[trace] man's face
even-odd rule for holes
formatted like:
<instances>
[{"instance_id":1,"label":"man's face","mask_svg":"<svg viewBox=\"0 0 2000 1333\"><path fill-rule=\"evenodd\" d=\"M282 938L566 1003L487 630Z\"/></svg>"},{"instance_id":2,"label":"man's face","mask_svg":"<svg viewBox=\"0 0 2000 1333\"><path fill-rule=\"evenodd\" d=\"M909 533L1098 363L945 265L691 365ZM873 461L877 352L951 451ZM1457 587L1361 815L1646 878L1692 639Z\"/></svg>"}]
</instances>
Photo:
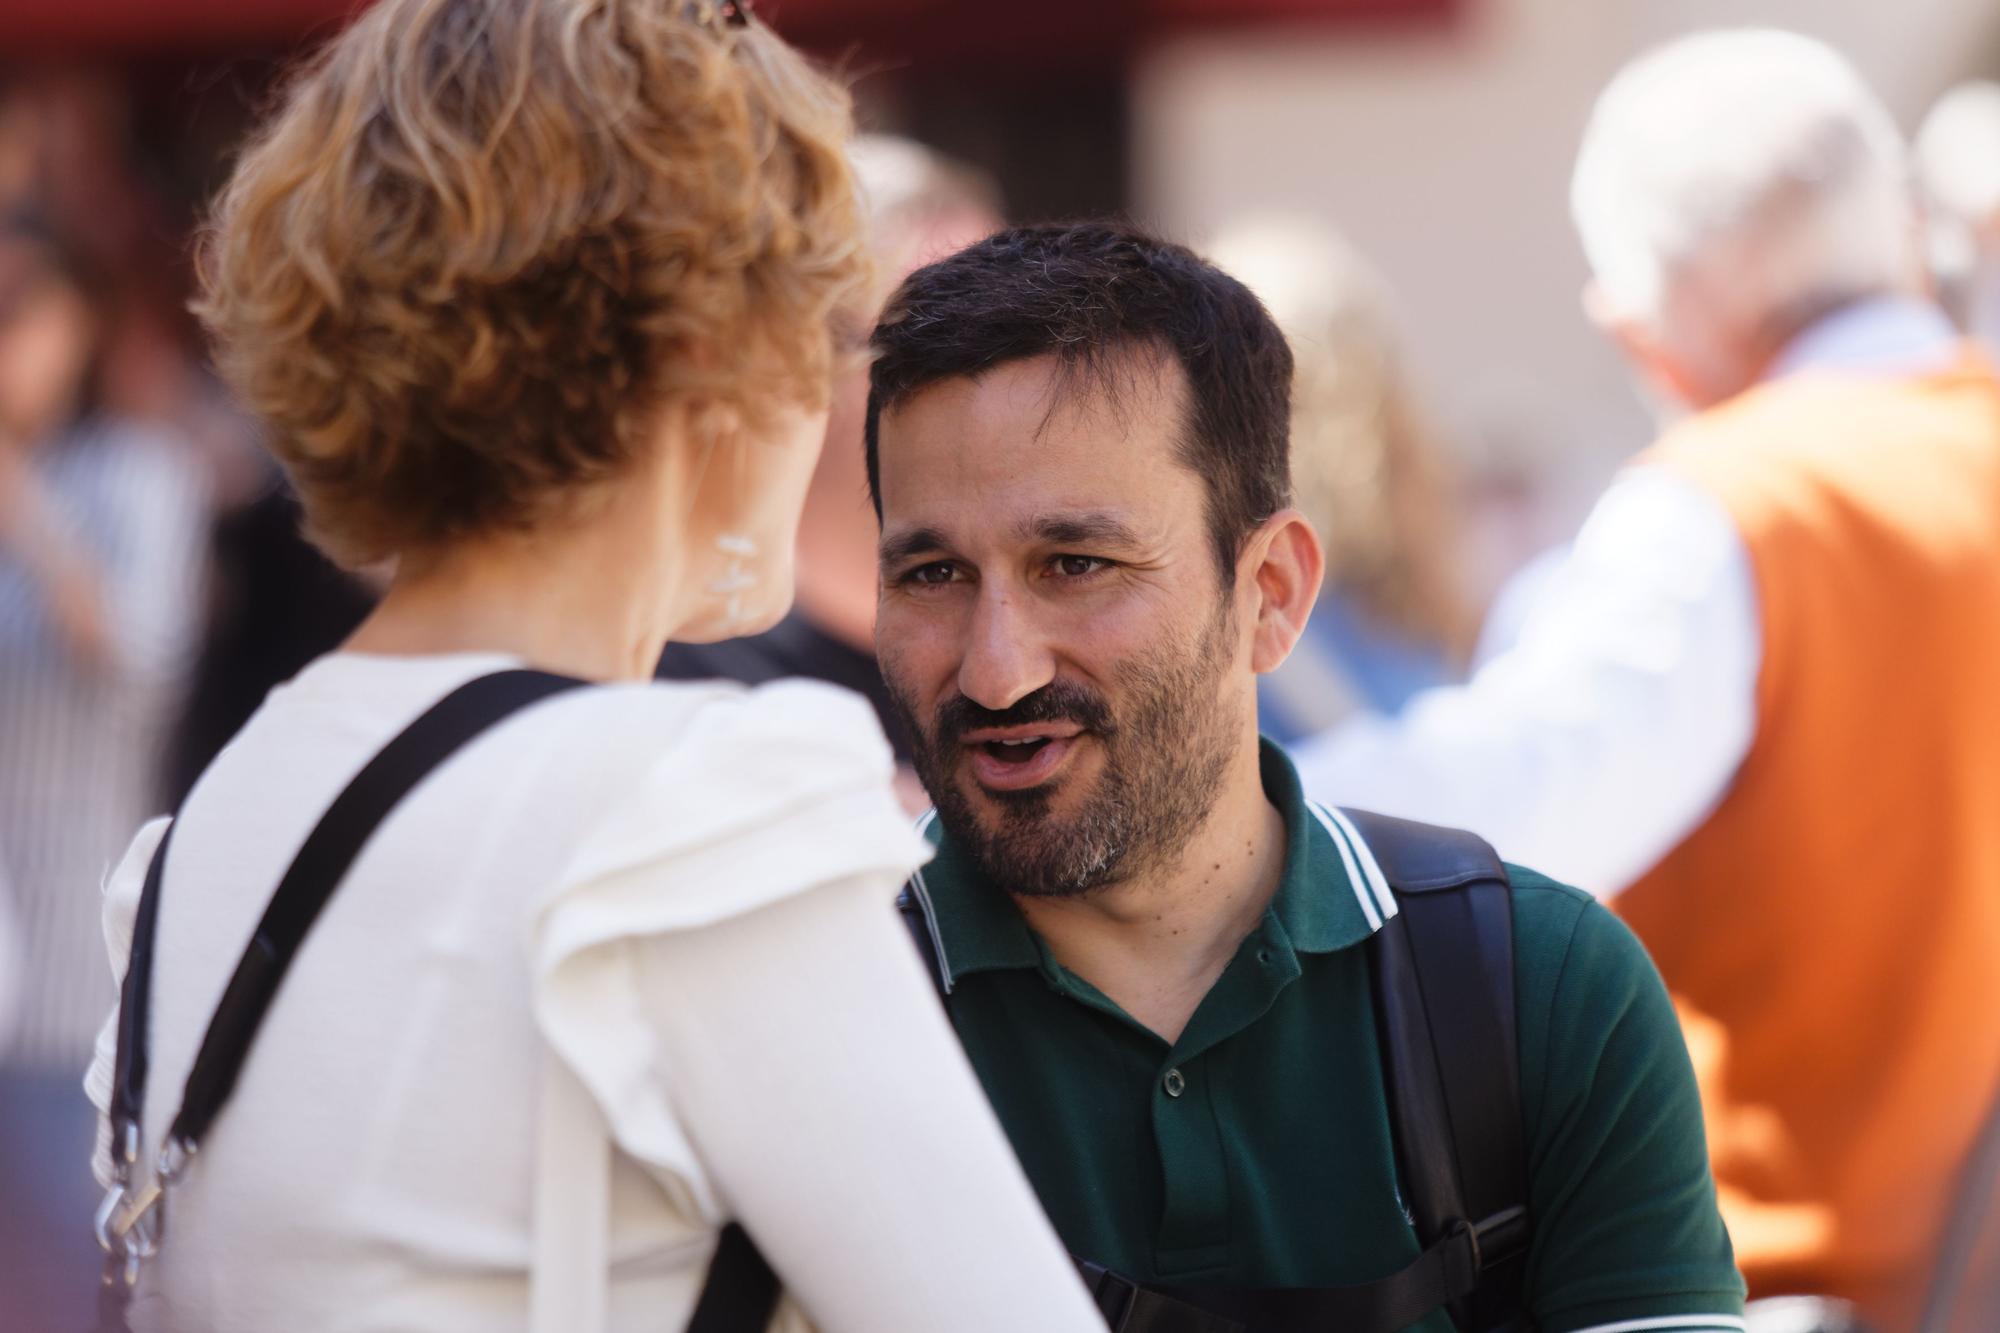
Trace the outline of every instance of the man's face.
<instances>
[{"instance_id":1,"label":"man's face","mask_svg":"<svg viewBox=\"0 0 2000 1333\"><path fill-rule=\"evenodd\" d=\"M988 874L1013 893L1078 894L1162 865L1180 852L1208 812L1230 762L1254 743L1254 687L1233 584L1219 575L1206 520L1204 483L1174 456L1184 410L1185 383L1173 362L1136 354L1119 368L1116 397L1084 380L1057 394L1054 358L1033 358L932 385L883 416L878 433L883 530L877 649L884 677L914 740L916 767L952 836L971 849Z\"/></svg>"}]
</instances>

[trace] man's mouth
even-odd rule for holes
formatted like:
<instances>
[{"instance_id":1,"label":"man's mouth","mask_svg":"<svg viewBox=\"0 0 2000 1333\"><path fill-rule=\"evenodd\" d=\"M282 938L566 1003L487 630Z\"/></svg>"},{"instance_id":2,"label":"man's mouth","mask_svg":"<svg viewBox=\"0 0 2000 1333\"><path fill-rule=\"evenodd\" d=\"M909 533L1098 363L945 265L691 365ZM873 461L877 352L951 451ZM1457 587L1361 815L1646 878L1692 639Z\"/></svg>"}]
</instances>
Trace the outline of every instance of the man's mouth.
<instances>
[{"instance_id":1,"label":"man's mouth","mask_svg":"<svg viewBox=\"0 0 2000 1333\"><path fill-rule=\"evenodd\" d=\"M966 733L962 740L967 751L975 780L985 789L1000 791L1020 791L1048 782L1058 773L1082 737L1082 729L1072 723L1046 723L1004 728L981 729Z\"/></svg>"}]
</instances>

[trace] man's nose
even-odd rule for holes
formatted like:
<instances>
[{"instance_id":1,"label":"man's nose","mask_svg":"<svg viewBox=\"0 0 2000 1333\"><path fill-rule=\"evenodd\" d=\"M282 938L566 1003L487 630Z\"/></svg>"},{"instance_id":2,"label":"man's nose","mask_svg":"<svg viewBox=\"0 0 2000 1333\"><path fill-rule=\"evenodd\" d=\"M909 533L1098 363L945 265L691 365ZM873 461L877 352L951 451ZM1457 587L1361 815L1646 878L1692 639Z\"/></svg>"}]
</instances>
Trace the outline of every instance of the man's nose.
<instances>
[{"instance_id":1,"label":"man's nose","mask_svg":"<svg viewBox=\"0 0 2000 1333\"><path fill-rule=\"evenodd\" d=\"M992 711L1003 710L1053 680L1054 657L1032 621L1027 601L1017 591L988 585L983 588L973 611L969 637L957 680L960 692L972 702Z\"/></svg>"}]
</instances>

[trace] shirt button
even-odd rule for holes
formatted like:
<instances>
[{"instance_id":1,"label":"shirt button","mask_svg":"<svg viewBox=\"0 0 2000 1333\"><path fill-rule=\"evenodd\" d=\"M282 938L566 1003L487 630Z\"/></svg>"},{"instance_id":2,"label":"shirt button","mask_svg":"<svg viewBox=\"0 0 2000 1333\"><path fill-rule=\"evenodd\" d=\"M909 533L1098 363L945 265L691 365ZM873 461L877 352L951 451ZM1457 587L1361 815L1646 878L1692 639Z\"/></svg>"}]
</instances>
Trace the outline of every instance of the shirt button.
<instances>
[{"instance_id":1,"label":"shirt button","mask_svg":"<svg viewBox=\"0 0 2000 1333\"><path fill-rule=\"evenodd\" d=\"M1170 1098L1178 1098L1184 1093L1186 1084L1185 1079L1181 1071L1176 1068L1168 1071L1165 1075L1163 1081L1163 1089Z\"/></svg>"}]
</instances>

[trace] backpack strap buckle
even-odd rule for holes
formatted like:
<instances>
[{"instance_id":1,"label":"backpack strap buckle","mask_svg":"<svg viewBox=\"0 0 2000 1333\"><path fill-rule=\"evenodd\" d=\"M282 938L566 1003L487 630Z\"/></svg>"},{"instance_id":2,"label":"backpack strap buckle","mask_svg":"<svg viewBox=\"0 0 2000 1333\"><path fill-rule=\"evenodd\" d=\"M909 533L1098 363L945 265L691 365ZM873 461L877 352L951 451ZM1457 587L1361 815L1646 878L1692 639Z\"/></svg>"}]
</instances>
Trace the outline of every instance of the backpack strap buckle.
<instances>
[{"instance_id":1,"label":"backpack strap buckle","mask_svg":"<svg viewBox=\"0 0 2000 1333\"><path fill-rule=\"evenodd\" d=\"M1072 1256L1110 1333L1247 1333L1248 1324L1183 1297L1199 1298L1195 1292L1164 1290L1141 1285L1103 1266Z\"/></svg>"},{"instance_id":2,"label":"backpack strap buckle","mask_svg":"<svg viewBox=\"0 0 2000 1333\"><path fill-rule=\"evenodd\" d=\"M116 1277L128 1289L135 1284L141 1263L157 1255L165 1235L168 1194L183 1179L195 1146L171 1137L162 1149L152 1181L135 1189L129 1181L129 1167L120 1172L125 1178L114 1181L94 1217L96 1237L107 1258L105 1270L107 1285Z\"/></svg>"},{"instance_id":3,"label":"backpack strap buckle","mask_svg":"<svg viewBox=\"0 0 2000 1333\"><path fill-rule=\"evenodd\" d=\"M1137 1292L1137 1285L1114 1272L1090 1261L1078 1259L1075 1263L1094 1302L1109 1328L1115 1333L1123 1328L1125 1318L1129 1314Z\"/></svg>"},{"instance_id":4,"label":"backpack strap buckle","mask_svg":"<svg viewBox=\"0 0 2000 1333\"><path fill-rule=\"evenodd\" d=\"M1528 1212L1524 1205L1516 1205L1505 1209L1469 1226L1476 1265L1482 1270L1499 1266L1526 1254L1531 1233Z\"/></svg>"}]
</instances>

